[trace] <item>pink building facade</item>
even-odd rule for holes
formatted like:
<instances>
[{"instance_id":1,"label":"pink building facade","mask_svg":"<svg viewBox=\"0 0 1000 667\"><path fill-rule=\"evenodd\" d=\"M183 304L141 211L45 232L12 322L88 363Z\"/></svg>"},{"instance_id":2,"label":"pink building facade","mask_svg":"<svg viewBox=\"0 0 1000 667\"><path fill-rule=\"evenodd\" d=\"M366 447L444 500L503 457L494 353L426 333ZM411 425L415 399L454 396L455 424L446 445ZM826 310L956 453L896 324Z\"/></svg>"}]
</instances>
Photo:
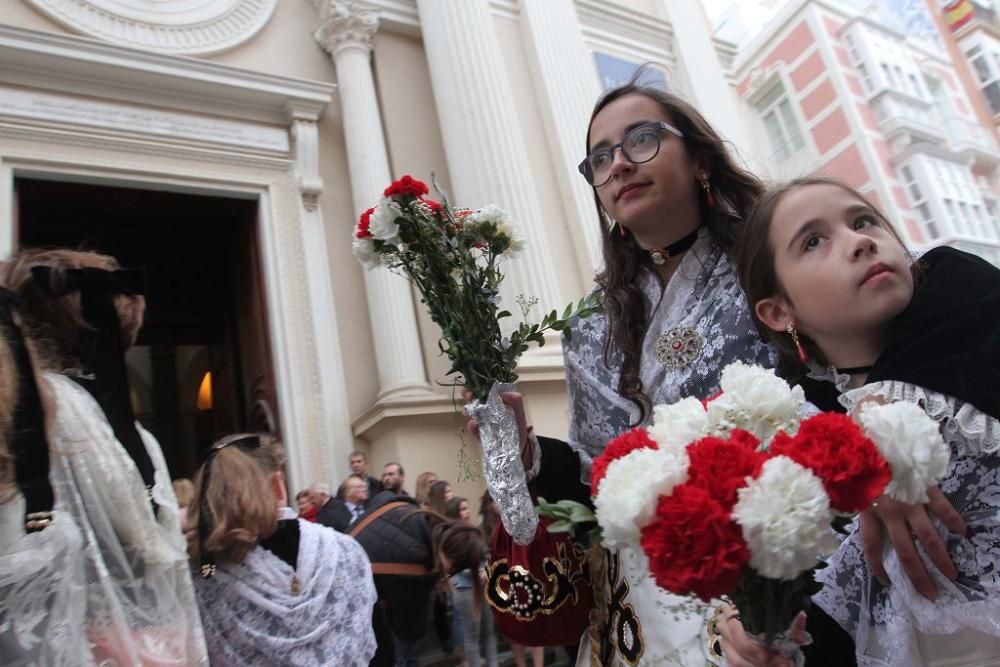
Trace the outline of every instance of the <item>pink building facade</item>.
<instances>
[{"instance_id":1,"label":"pink building facade","mask_svg":"<svg viewBox=\"0 0 1000 667\"><path fill-rule=\"evenodd\" d=\"M944 49L908 37L868 16L829 0L794 0L783 7L765 29L740 49L731 70L746 122L751 129L758 171L777 181L815 173L840 178L873 198L900 227L915 249L945 244L963 248L1000 265L1000 153L993 126L984 126Z\"/></svg>"}]
</instances>

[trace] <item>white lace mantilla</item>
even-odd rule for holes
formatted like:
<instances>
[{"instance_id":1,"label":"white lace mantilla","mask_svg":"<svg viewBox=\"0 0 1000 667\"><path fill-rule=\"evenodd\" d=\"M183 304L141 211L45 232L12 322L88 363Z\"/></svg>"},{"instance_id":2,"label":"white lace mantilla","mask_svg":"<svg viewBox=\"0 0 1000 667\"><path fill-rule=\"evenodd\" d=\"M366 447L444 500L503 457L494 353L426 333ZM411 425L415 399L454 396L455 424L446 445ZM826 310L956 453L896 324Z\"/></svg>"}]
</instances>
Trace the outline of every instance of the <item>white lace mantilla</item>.
<instances>
[{"instance_id":1,"label":"white lace mantilla","mask_svg":"<svg viewBox=\"0 0 1000 667\"><path fill-rule=\"evenodd\" d=\"M66 667L93 664L85 631L86 598L84 594L85 580L82 552L83 541L79 530L68 515L57 507L53 514L53 522L42 531L26 534L24 530L24 497L19 495L0 506L0 657L3 663L36 667Z\"/></svg>"},{"instance_id":2,"label":"white lace mantilla","mask_svg":"<svg viewBox=\"0 0 1000 667\"><path fill-rule=\"evenodd\" d=\"M300 540L296 569L259 545L241 564L219 564L215 575L208 579L197 578L195 585L212 663L216 667L255 665L310 667L318 666L361 667L367 666L377 648L371 620L376 594L369 560L362 547L352 538L326 527L300 520Z\"/></svg>"},{"instance_id":3,"label":"white lace mantilla","mask_svg":"<svg viewBox=\"0 0 1000 667\"><path fill-rule=\"evenodd\" d=\"M893 585L883 588L869 571L860 542L857 522L829 563L817 576L825 588L813 599L854 637L861 667L907 667L911 665L961 665L970 667L1000 664L1000 468L1000 423L961 400L899 381L883 381L845 391L840 400L849 409L868 396L919 404L940 424L952 456L948 471L938 486L967 523L967 536L951 535L940 522L934 521L960 574L957 582L951 582L939 573L921 548L919 552L942 594L935 603L919 595L904 572L897 553L887 543L883 563ZM833 380L843 391L848 377L827 371L812 374L816 378Z\"/></svg>"},{"instance_id":4,"label":"white lace mantilla","mask_svg":"<svg viewBox=\"0 0 1000 667\"><path fill-rule=\"evenodd\" d=\"M877 396L890 401L900 401L918 404L932 418L940 423L945 440L952 444L953 453L960 455L995 454L1000 450L1000 421L980 411L967 402L908 383L896 381L883 381L873 383L845 392L839 401L849 410L866 397Z\"/></svg>"},{"instance_id":5,"label":"white lace mantilla","mask_svg":"<svg viewBox=\"0 0 1000 667\"><path fill-rule=\"evenodd\" d=\"M643 345L640 371L643 387L653 405L674 403L688 396L704 398L718 393L722 368L737 360L772 368L778 357L758 336L732 264L704 227L664 289L655 273L643 270L639 280L646 298L649 323ZM628 430L638 417L638 408L617 393L619 378L618 364L609 369L604 363L603 347L607 329L606 317L597 315L572 322L572 340L563 343L570 405L569 445L580 455L585 483L589 483L589 471L593 458L601 454L608 441ZM621 572L613 587L627 583L628 591L621 604L634 608L642 650L635 663L627 661L620 647L616 649L613 665L704 667L707 662L705 621L709 606L670 594L656 586L641 555L621 551ZM609 613L610 622L620 624L624 614ZM615 637L622 628L607 628L608 636Z\"/></svg>"},{"instance_id":6,"label":"white lace mantilla","mask_svg":"<svg viewBox=\"0 0 1000 667\"><path fill-rule=\"evenodd\" d=\"M153 496L159 508L155 517L139 472L91 395L69 378L47 372L41 376L57 411L48 431L51 454L50 476L58 507L67 512L80 531L83 540L81 561L84 572L86 612L85 628L94 662L104 667L143 665L207 665L207 657L191 581L184 540L179 527L178 509L163 456L153 435L138 427L156 472Z\"/></svg>"}]
</instances>

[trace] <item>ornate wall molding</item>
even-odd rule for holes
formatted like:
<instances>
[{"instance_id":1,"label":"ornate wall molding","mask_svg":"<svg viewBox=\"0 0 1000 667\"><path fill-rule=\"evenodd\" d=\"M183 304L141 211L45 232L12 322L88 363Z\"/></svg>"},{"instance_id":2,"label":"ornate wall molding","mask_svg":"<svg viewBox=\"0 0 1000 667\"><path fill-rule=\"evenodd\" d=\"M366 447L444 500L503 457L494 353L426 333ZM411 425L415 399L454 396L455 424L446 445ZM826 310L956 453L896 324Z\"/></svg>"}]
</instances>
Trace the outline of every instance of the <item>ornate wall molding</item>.
<instances>
[{"instance_id":1,"label":"ornate wall molding","mask_svg":"<svg viewBox=\"0 0 1000 667\"><path fill-rule=\"evenodd\" d=\"M278 0L172 0L168 2L150 2L146 0L25 0L35 9L73 31L108 42L140 49L173 54L204 55L227 51L251 39L270 20Z\"/></svg>"},{"instance_id":2,"label":"ornate wall molding","mask_svg":"<svg viewBox=\"0 0 1000 667\"><path fill-rule=\"evenodd\" d=\"M347 48L358 48L371 51L375 34L379 26L379 13L366 5L349 0L319 0L320 24L314 33L315 38L325 50L334 56L341 50Z\"/></svg>"}]
</instances>

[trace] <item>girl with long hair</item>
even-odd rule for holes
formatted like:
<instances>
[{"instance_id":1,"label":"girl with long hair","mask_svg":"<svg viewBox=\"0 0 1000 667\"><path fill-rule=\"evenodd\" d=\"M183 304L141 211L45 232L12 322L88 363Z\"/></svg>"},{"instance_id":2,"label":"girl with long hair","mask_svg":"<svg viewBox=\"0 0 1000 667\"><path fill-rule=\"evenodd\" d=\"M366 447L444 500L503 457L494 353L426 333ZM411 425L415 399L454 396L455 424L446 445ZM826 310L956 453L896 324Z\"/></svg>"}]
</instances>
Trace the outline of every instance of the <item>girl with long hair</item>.
<instances>
[{"instance_id":1,"label":"girl with long hair","mask_svg":"<svg viewBox=\"0 0 1000 667\"><path fill-rule=\"evenodd\" d=\"M860 515L842 544L818 575L825 588L812 598L854 638L857 664L876 667L918 665L996 665L1000 660L1000 372L1000 269L977 257L949 247L933 248L915 262L888 219L862 194L840 182L824 178L803 178L774 189L762 198L750 218L737 264L759 329L799 372L834 385L845 408L863 422L866 402L911 402L935 420L951 450L950 464L938 487L927 489L927 504L907 505L883 496ZM767 664L770 658L748 642L732 612L721 628L724 653L737 664ZM933 584L929 591L912 582L903 566L913 560ZM884 534L876 519L883 519L894 545L873 559L865 555L876 543L880 552ZM916 550L909 539L897 539L896 532L919 535L926 548Z\"/></svg>"},{"instance_id":2,"label":"girl with long hair","mask_svg":"<svg viewBox=\"0 0 1000 667\"><path fill-rule=\"evenodd\" d=\"M376 598L370 563L362 547L354 539L297 517L289 505L284 478L284 450L280 443L268 434L240 434L224 437L213 445L195 480L197 492L192 513L197 536L191 550L192 560L197 567L195 588L212 665L265 664L279 666L340 665L361 667L368 664L376 650L371 614Z\"/></svg>"},{"instance_id":3,"label":"girl with long hair","mask_svg":"<svg viewBox=\"0 0 1000 667\"><path fill-rule=\"evenodd\" d=\"M96 253L66 250L29 249L18 252L0 265L0 283L16 294L19 328L30 345L40 395L45 396L45 439L49 442L48 479L55 502L52 525L42 531L42 536L58 523L60 511L78 526L84 542L77 560L84 573L79 591L73 596L84 605L84 628L89 650L71 656L74 662L91 660L100 664L208 664L189 571L177 504L166 465L156 439L136 422L131 408L124 353L134 343L142 323L145 306L140 274L120 268L114 258ZM58 561L46 561L40 549L36 562L40 576ZM36 604L19 595L6 597L4 604ZM33 451L36 456L45 448L40 444Z\"/></svg>"}]
</instances>

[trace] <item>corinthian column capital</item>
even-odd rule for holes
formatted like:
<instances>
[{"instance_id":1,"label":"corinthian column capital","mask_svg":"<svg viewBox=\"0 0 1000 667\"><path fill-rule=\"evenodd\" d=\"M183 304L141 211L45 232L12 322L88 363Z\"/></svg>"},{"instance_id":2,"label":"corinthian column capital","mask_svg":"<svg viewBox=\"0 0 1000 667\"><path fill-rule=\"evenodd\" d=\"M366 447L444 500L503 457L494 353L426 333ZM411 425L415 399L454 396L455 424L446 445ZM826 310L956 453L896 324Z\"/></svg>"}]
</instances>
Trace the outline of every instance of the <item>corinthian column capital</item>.
<instances>
[{"instance_id":1,"label":"corinthian column capital","mask_svg":"<svg viewBox=\"0 0 1000 667\"><path fill-rule=\"evenodd\" d=\"M320 25L314 32L314 37L326 51L335 57L339 51L346 49L360 49L370 53L372 48L373 38L379 27L378 12L361 3L350 0L316 0L320 15Z\"/></svg>"}]
</instances>

